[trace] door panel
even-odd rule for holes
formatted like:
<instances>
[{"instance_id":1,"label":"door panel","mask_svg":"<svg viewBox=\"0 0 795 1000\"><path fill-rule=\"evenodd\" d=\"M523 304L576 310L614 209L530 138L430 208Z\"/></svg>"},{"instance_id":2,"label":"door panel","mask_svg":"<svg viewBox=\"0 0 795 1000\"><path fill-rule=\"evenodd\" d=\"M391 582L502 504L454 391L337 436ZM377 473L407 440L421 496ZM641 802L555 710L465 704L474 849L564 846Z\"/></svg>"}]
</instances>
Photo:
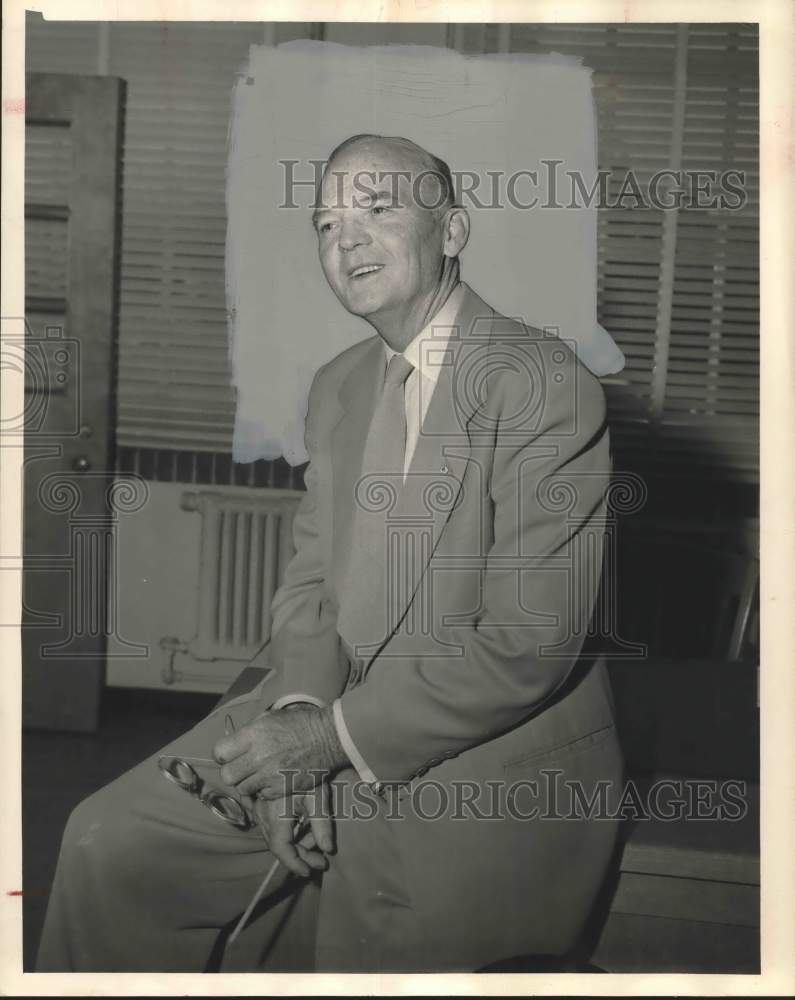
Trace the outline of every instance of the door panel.
<instances>
[{"instance_id":1,"label":"door panel","mask_svg":"<svg viewBox=\"0 0 795 1000\"><path fill-rule=\"evenodd\" d=\"M96 728L104 679L107 626L106 592L113 551L112 489L118 264L120 151L124 82L114 78L28 73L26 103L26 244L24 557L22 660L23 664L23 723L29 726L89 731Z\"/></svg>"}]
</instances>

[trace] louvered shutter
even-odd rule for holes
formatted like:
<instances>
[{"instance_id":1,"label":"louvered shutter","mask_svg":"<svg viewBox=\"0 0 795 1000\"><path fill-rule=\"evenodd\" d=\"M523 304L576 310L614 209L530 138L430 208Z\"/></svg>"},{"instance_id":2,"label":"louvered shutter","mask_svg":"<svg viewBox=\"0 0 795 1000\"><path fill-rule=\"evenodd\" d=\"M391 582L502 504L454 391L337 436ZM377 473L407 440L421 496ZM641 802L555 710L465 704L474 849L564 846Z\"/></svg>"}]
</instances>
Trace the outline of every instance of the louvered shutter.
<instances>
[{"instance_id":1,"label":"louvered shutter","mask_svg":"<svg viewBox=\"0 0 795 1000\"><path fill-rule=\"evenodd\" d=\"M682 163L684 169L722 171L732 169L744 171L748 202L742 210L688 209L679 212L673 287L670 341L665 390L655 457L661 470L685 465L706 475L753 482L758 474L759 395L758 102L755 26L695 25L689 27L687 90L683 136Z\"/></svg>"},{"instance_id":2,"label":"louvered shutter","mask_svg":"<svg viewBox=\"0 0 795 1000\"><path fill-rule=\"evenodd\" d=\"M634 459L646 453L654 403L654 379L662 271L666 252L672 248L664 241L665 214L661 209L636 207L630 178L634 177L643 192L653 173L668 164L674 123L673 44L674 25L663 33L664 48L655 51L654 71L641 72L632 58L633 68L620 73L600 70L593 75L597 111L600 170L610 171L606 191L608 205L598 211L598 293L597 306L599 322L612 334L626 356L626 368L616 376L604 380L610 408L614 447L620 464L634 465Z\"/></svg>"},{"instance_id":3,"label":"louvered shutter","mask_svg":"<svg viewBox=\"0 0 795 1000\"><path fill-rule=\"evenodd\" d=\"M124 179L118 439L121 445L163 446L188 450L230 451L234 416L234 394L231 386L224 286L226 140L233 83L244 64L250 44L261 41L263 31L259 25L126 24L121 31L113 29L109 71L128 80Z\"/></svg>"}]
</instances>

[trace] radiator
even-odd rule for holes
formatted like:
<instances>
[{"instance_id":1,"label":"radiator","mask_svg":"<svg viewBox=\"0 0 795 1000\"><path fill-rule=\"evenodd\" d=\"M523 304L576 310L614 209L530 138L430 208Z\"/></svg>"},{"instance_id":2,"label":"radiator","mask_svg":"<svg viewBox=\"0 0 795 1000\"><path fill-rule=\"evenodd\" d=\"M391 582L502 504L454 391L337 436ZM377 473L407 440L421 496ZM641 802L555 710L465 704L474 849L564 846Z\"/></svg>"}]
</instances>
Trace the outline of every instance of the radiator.
<instances>
[{"instance_id":1,"label":"radiator","mask_svg":"<svg viewBox=\"0 0 795 1000\"><path fill-rule=\"evenodd\" d=\"M200 662L221 660L247 662L269 639L271 623L270 606L292 552L292 520L302 493L298 491L229 487L221 491L191 491L183 494L180 504L183 510L197 513L201 516L200 567L198 583L197 628L195 636L187 642L172 636L160 640L161 648L170 654L162 676L167 684L192 676L174 667L177 654L186 654Z\"/></svg>"}]
</instances>

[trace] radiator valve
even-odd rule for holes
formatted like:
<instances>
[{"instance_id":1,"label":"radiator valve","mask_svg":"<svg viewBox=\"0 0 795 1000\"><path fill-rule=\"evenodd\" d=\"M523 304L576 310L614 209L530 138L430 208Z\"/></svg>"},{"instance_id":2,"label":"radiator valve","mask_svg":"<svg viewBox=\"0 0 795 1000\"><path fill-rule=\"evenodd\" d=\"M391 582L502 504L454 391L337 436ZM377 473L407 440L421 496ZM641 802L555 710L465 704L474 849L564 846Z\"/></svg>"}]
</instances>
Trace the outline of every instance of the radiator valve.
<instances>
[{"instance_id":1,"label":"radiator valve","mask_svg":"<svg viewBox=\"0 0 795 1000\"><path fill-rule=\"evenodd\" d=\"M174 668L175 658L178 653L188 653L187 645L181 640L175 637L162 637L159 642L160 648L168 654L168 659L161 672L161 676L164 683L170 685L182 679L180 672Z\"/></svg>"}]
</instances>

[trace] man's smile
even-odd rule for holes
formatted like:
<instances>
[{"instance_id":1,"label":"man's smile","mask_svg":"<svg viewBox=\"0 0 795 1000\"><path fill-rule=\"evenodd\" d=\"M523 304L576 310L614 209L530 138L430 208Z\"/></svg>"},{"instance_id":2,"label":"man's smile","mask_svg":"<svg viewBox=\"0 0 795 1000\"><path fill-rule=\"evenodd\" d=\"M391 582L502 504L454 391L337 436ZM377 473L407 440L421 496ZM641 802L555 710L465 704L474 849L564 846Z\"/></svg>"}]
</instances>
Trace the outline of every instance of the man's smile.
<instances>
[{"instance_id":1,"label":"man's smile","mask_svg":"<svg viewBox=\"0 0 795 1000\"><path fill-rule=\"evenodd\" d=\"M352 279L359 279L369 275L374 274L382 270L384 265L380 264L363 264L351 269L348 273L348 277Z\"/></svg>"}]
</instances>

